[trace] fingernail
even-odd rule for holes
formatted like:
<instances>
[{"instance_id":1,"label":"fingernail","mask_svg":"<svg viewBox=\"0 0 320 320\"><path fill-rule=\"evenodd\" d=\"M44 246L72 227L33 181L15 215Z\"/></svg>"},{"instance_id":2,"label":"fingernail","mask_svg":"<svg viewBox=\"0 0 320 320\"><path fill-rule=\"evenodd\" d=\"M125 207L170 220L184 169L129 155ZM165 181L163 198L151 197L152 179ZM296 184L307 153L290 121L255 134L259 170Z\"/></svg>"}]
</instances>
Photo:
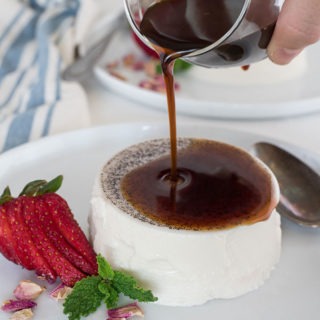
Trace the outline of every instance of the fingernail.
<instances>
[{"instance_id":1,"label":"fingernail","mask_svg":"<svg viewBox=\"0 0 320 320\"><path fill-rule=\"evenodd\" d=\"M282 65L287 64L299 54L302 50L303 49L296 49L280 48L276 48L274 49L270 49L269 52L269 58L275 63L280 64Z\"/></svg>"}]
</instances>

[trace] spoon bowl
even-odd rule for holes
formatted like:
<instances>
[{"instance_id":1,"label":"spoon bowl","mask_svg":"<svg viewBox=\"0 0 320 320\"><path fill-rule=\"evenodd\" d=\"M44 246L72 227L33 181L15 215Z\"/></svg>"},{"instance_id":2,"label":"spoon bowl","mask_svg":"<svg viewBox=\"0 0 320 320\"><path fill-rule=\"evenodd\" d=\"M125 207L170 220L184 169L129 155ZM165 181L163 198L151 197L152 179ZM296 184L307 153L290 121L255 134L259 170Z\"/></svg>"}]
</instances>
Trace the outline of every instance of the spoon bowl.
<instances>
[{"instance_id":1,"label":"spoon bowl","mask_svg":"<svg viewBox=\"0 0 320 320\"><path fill-rule=\"evenodd\" d=\"M278 181L280 189L280 200L277 209L280 214L301 225L315 227L320 227L320 175L312 169L305 163L290 153L270 143L260 142L255 144L253 148L254 154L268 166L272 170Z\"/></svg>"}]
</instances>

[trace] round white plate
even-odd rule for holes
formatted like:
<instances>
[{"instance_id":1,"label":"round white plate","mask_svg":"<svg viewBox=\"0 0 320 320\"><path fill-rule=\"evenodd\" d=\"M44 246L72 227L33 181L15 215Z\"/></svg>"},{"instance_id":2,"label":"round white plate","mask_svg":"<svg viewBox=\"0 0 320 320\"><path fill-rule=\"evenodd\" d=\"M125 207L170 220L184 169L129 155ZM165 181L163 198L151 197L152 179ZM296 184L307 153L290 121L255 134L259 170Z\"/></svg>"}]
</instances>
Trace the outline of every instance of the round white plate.
<instances>
[{"instance_id":1,"label":"round white plate","mask_svg":"<svg viewBox=\"0 0 320 320\"><path fill-rule=\"evenodd\" d=\"M159 124L121 124L78 131L50 137L17 148L0 155L0 189L4 189L6 185L10 185L13 194L17 194L26 183L34 179L50 179L60 174L64 174L64 183L59 193L67 200L82 228L87 232L87 216L90 209L90 196L94 178L105 161L121 149L129 145L148 139L168 136L167 126ZM145 320L186 320L207 319L240 320L257 319L262 320L319 319L319 302L320 282L319 278L320 262L320 230L303 228L295 225L287 220L283 220L283 248L280 262L272 274L271 278L259 289L236 299L224 300L215 300L199 307L168 307L151 304L141 304L145 312ZM232 143L248 149L255 141L261 141L263 137L243 132L227 130L210 126L202 126L184 124L179 126L179 135L210 138ZM0 256L0 302L11 299L13 290L20 279L35 279L33 273L11 263ZM62 312L62 306L44 293L37 301L39 306L35 309L35 320L63 320L67 319ZM101 307L97 312L87 319L106 320L105 308ZM9 315L0 311L0 320L9 319Z\"/></svg>"},{"instance_id":2,"label":"round white plate","mask_svg":"<svg viewBox=\"0 0 320 320\"><path fill-rule=\"evenodd\" d=\"M207 69L195 66L188 71L177 75L176 80L181 86L181 90L177 92L177 112L202 117L238 119L256 119L275 118L300 115L320 110L320 92L319 88L320 76L320 43L309 48L288 66L277 66L267 60L252 65L247 72L240 68L218 69ZM125 55L132 52L141 53L133 41L127 28L118 31L112 42L108 47L104 57L95 69L96 76L103 85L121 95L147 106L167 110L165 95L141 88L137 85L145 76L135 71L123 71L128 81L122 81L107 72L106 65L120 59Z\"/></svg>"}]
</instances>

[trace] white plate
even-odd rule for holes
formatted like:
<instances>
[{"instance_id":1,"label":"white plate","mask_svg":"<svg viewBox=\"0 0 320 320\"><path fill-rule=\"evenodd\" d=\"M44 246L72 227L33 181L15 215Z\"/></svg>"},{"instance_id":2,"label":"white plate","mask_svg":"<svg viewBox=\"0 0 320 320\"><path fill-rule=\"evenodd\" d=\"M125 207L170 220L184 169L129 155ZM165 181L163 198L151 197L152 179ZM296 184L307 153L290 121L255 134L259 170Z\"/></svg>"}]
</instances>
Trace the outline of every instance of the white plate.
<instances>
[{"instance_id":1,"label":"white plate","mask_svg":"<svg viewBox=\"0 0 320 320\"><path fill-rule=\"evenodd\" d=\"M183 74L177 75L176 79L181 85L181 89L177 94L177 111L180 113L206 117L240 119L274 118L300 115L320 110L320 92L319 88L320 74L320 43L309 48L288 66L277 66L266 60L257 64L252 65L248 71L244 71L240 68L218 69L207 69L195 66ZM127 28L117 33L113 41L109 46L99 66L95 68L95 74L102 84L108 88L130 99L140 102L145 105L166 110L166 100L163 94L143 89L138 86L142 76L136 72L125 72L128 81L122 81L108 73L104 66L119 59L126 54L140 51L133 42Z\"/></svg>"},{"instance_id":2,"label":"white plate","mask_svg":"<svg viewBox=\"0 0 320 320\"><path fill-rule=\"evenodd\" d=\"M90 209L90 200L91 188L95 177L103 163L115 153L126 146L148 139L168 136L167 126L163 125L122 124L118 125L88 129L51 137L19 147L0 155L0 164L1 190L9 183L13 193L17 193L27 181L41 178L50 179L59 174L64 174L64 184L59 192L68 202L81 226L87 231L87 216ZM271 278L259 289L236 299L212 301L202 306L194 307L167 307L151 304L142 306L145 312L145 320L186 320L207 319L240 320L257 319L261 320L318 319L319 315L319 302L320 282L319 278L320 262L320 230L308 229L299 227L288 221L283 221L283 249L280 263L273 272ZM244 132L227 130L210 126L184 125L179 126L179 135L210 138L232 143L248 149L254 142L264 138ZM33 279L33 272L27 271L0 256L0 302L12 298L12 292L20 279ZM62 312L62 306L44 294L38 299L38 306L35 310L35 320L59 320L66 319ZM98 312L87 319L97 320L106 318L104 308L100 308ZM0 320L9 319L8 315L0 311Z\"/></svg>"}]
</instances>

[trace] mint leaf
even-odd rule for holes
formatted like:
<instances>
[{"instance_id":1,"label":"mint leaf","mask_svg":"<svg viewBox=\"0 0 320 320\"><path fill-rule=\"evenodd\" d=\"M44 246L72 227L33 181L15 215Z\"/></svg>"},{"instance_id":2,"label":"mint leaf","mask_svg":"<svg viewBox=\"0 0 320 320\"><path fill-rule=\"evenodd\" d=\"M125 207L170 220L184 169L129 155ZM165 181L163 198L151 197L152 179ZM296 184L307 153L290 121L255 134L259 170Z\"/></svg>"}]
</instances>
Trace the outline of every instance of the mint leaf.
<instances>
[{"instance_id":1,"label":"mint leaf","mask_svg":"<svg viewBox=\"0 0 320 320\"><path fill-rule=\"evenodd\" d=\"M104 300L105 303L107 308L109 309L113 309L113 308L117 307L118 302L119 298L119 293L114 287L110 285L109 288L109 296L106 298Z\"/></svg>"},{"instance_id":2,"label":"mint leaf","mask_svg":"<svg viewBox=\"0 0 320 320\"><path fill-rule=\"evenodd\" d=\"M141 302L150 302L157 301L157 298L153 296L152 292L150 290L146 290L140 287L135 279L135 278L130 275L123 272L118 271L114 271L113 285L117 291L122 293L132 299L137 300Z\"/></svg>"},{"instance_id":3,"label":"mint leaf","mask_svg":"<svg viewBox=\"0 0 320 320\"><path fill-rule=\"evenodd\" d=\"M155 68L156 74L160 74L158 75L162 74L162 70L161 63L160 62L156 64L156 70Z\"/></svg>"},{"instance_id":4,"label":"mint leaf","mask_svg":"<svg viewBox=\"0 0 320 320\"><path fill-rule=\"evenodd\" d=\"M64 307L64 313L69 316L69 320L80 320L81 316L87 316L97 310L103 300L105 295L99 291L98 286L101 281L101 276L91 276L78 281L75 285L70 295L68 295L63 305Z\"/></svg>"},{"instance_id":5,"label":"mint leaf","mask_svg":"<svg viewBox=\"0 0 320 320\"><path fill-rule=\"evenodd\" d=\"M102 279L98 285L98 288L100 292L104 295L104 299L108 298L110 294L110 285Z\"/></svg>"},{"instance_id":6,"label":"mint leaf","mask_svg":"<svg viewBox=\"0 0 320 320\"><path fill-rule=\"evenodd\" d=\"M183 60L179 59L178 58L175 62L174 67L174 72L177 73L184 71L185 71L191 68L192 65L189 63Z\"/></svg>"},{"instance_id":7,"label":"mint leaf","mask_svg":"<svg viewBox=\"0 0 320 320\"><path fill-rule=\"evenodd\" d=\"M156 301L157 299L150 290L146 290L140 287L134 277L123 272L113 270L108 262L100 255L97 256L98 269L99 275L95 276L90 276L79 281L75 285L70 295L68 295L63 305L65 314L68 315L69 320L80 320L81 317L87 316L97 310L103 301L109 310L116 307L121 293L131 298L139 301L148 302Z\"/></svg>"},{"instance_id":8,"label":"mint leaf","mask_svg":"<svg viewBox=\"0 0 320 320\"><path fill-rule=\"evenodd\" d=\"M110 265L102 255L99 254L97 255L98 271L99 274L103 279L112 280L114 276L114 272L111 267Z\"/></svg>"}]
</instances>

